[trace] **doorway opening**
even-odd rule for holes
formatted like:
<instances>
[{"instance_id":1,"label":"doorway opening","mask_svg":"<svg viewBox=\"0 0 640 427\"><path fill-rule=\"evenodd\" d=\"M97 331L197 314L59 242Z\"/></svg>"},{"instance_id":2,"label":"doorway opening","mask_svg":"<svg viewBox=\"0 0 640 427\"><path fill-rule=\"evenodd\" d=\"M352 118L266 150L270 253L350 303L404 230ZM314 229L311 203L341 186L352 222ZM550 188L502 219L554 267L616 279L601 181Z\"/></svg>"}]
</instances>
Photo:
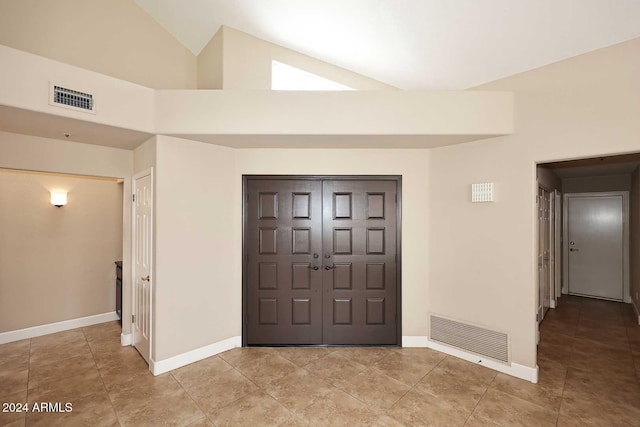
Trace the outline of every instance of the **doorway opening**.
<instances>
[{"instance_id":1,"label":"doorway opening","mask_svg":"<svg viewBox=\"0 0 640 427\"><path fill-rule=\"evenodd\" d=\"M243 345L401 345L401 176L243 176Z\"/></svg>"},{"instance_id":2,"label":"doorway opening","mask_svg":"<svg viewBox=\"0 0 640 427\"><path fill-rule=\"evenodd\" d=\"M538 231L539 312L538 321L543 321L546 304L552 308L561 303L559 299L565 294L634 304L636 312L640 303L640 209L640 153L632 154L538 164L537 171L539 191L537 204L539 224ZM555 261L555 267L546 265L547 258L551 262ZM554 212L545 215L546 208ZM544 299L549 295L548 305ZM555 254L549 252L555 248Z\"/></svg>"},{"instance_id":3,"label":"doorway opening","mask_svg":"<svg viewBox=\"0 0 640 427\"><path fill-rule=\"evenodd\" d=\"M0 203L3 207L0 216L0 295L0 342L8 342L17 339L30 338L105 322L114 322L113 329L121 329L115 322L122 315L118 311L118 289L117 263L123 261L124 241L123 195L124 191L123 180L119 178L88 176L73 174L7 169L0 169Z\"/></svg>"}]
</instances>

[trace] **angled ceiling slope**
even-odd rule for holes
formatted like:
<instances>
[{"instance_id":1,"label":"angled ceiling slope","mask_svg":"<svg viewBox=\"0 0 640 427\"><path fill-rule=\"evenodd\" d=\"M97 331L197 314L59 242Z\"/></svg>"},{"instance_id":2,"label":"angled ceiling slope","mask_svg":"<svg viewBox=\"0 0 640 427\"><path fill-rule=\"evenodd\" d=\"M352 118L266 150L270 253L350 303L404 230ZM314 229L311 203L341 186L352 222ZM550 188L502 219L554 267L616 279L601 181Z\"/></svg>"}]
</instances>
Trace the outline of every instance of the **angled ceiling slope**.
<instances>
[{"instance_id":1,"label":"angled ceiling slope","mask_svg":"<svg viewBox=\"0 0 640 427\"><path fill-rule=\"evenodd\" d=\"M258 37L406 90L465 89L539 67L640 36L640 0L493 0L489 1L467 0L349 0L268 0L134 0L195 54L199 53L223 23Z\"/></svg>"}]
</instances>

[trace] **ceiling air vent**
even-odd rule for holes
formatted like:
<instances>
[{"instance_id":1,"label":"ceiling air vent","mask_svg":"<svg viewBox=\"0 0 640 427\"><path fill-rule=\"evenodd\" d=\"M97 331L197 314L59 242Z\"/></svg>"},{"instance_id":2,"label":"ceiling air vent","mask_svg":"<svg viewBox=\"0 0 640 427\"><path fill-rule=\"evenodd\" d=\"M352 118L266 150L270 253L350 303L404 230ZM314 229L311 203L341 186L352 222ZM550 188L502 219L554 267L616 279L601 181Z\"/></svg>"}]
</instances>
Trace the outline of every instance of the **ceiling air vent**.
<instances>
[{"instance_id":1,"label":"ceiling air vent","mask_svg":"<svg viewBox=\"0 0 640 427\"><path fill-rule=\"evenodd\" d=\"M454 347L479 355L487 357L505 363L509 363L509 357L508 334L491 330L438 316L432 314L430 317L430 339Z\"/></svg>"},{"instance_id":2,"label":"ceiling air vent","mask_svg":"<svg viewBox=\"0 0 640 427\"><path fill-rule=\"evenodd\" d=\"M51 96L50 103L53 105L91 113L95 113L94 108L94 98L92 94L67 88L51 83Z\"/></svg>"}]
</instances>

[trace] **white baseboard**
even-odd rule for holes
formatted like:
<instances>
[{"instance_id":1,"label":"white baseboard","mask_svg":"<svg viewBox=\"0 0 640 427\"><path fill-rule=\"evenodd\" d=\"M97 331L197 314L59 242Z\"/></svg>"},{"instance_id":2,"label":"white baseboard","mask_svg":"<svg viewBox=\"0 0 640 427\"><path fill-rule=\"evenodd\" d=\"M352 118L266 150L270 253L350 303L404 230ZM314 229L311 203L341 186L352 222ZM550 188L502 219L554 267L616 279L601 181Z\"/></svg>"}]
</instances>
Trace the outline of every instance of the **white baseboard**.
<instances>
[{"instance_id":1,"label":"white baseboard","mask_svg":"<svg viewBox=\"0 0 640 427\"><path fill-rule=\"evenodd\" d=\"M551 300L550 303L550 308L555 309L556 307L556 302L555 300Z\"/></svg>"},{"instance_id":2,"label":"white baseboard","mask_svg":"<svg viewBox=\"0 0 640 427\"><path fill-rule=\"evenodd\" d=\"M515 363L505 364L489 359L458 349L441 344L433 341L429 341L426 336L402 336L403 347L425 347L463 359L509 375L535 383L538 383L538 367L533 368Z\"/></svg>"},{"instance_id":3,"label":"white baseboard","mask_svg":"<svg viewBox=\"0 0 640 427\"><path fill-rule=\"evenodd\" d=\"M59 332L111 321L118 320L118 316L115 311L106 313L73 319L47 324L11 331L0 333L0 344L27 339Z\"/></svg>"},{"instance_id":4,"label":"white baseboard","mask_svg":"<svg viewBox=\"0 0 640 427\"><path fill-rule=\"evenodd\" d=\"M156 376L187 365L204 359L220 353L237 347L241 347L242 343L241 336L235 336L206 346L159 361L150 360L150 371Z\"/></svg>"},{"instance_id":5,"label":"white baseboard","mask_svg":"<svg viewBox=\"0 0 640 427\"><path fill-rule=\"evenodd\" d=\"M403 336L402 339L402 347L409 347L426 348L427 346L427 337L425 336Z\"/></svg>"},{"instance_id":6,"label":"white baseboard","mask_svg":"<svg viewBox=\"0 0 640 427\"><path fill-rule=\"evenodd\" d=\"M631 302L635 311L635 313L638 319L638 323L640 326L640 311L638 307L635 302L636 301L633 301Z\"/></svg>"},{"instance_id":7,"label":"white baseboard","mask_svg":"<svg viewBox=\"0 0 640 427\"><path fill-rule=\"evenodd\" d=\"M132 334L126 334L122 333L121 336L121 345L124 346L128 346L132 345L133 339L133 338Z\"/></svg>"}]
</instances>

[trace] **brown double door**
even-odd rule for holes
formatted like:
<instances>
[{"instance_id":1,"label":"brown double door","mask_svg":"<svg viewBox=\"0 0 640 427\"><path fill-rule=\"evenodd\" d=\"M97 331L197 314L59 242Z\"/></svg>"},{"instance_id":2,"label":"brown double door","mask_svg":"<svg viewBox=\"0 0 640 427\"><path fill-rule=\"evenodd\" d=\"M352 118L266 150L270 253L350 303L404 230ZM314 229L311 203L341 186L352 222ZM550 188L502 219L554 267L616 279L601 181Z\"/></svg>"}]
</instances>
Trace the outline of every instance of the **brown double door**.
<instances>
[{"instance_id":1,"label":"brown double door","mask_svg":"<svg viewBox=\"0 0 640 427\"><path fill-rule=\"evenodd\" d=\"M317 344L340 345L398 345L397 316L398 307L397 252L397 179L368 180L324 179L283 179L247 178L245 189L245 307L244 320L247 345L312 345Z\"/></svg>"}]
</instances>

